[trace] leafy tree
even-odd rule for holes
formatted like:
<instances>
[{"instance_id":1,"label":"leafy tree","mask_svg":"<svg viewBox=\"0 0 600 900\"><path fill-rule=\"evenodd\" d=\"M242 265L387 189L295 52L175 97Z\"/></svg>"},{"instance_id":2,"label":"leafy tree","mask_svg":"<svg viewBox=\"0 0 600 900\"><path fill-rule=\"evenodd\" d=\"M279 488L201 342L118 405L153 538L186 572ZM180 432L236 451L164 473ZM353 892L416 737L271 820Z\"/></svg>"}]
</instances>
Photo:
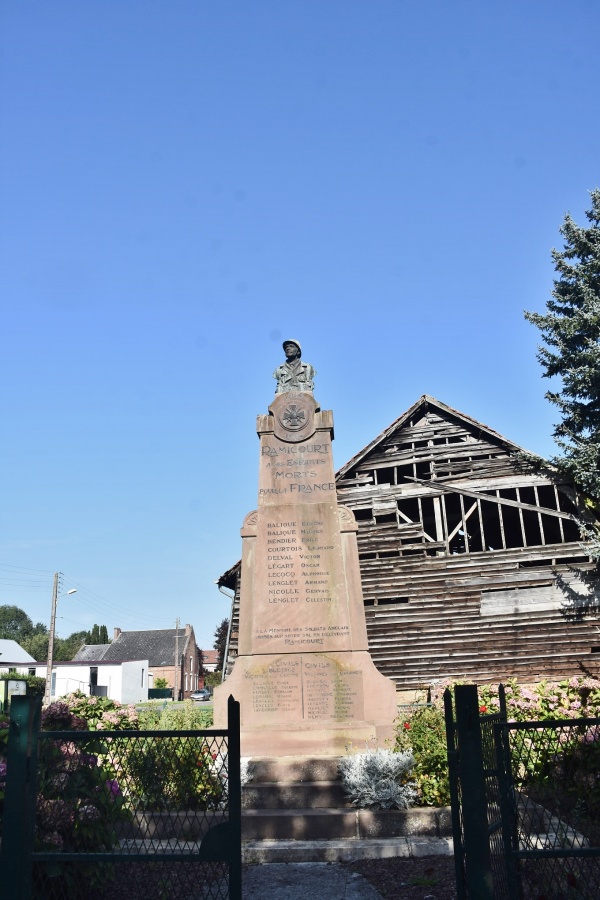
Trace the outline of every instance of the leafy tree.
<instances>
[{"instance_id":1,"label":"leafy tree","mask_svg":"<svg viewBox=\"0 0 600 900\"><path fill-rule=\"evenodd\" d=\"M4 605L0 607L0 638L14 640L21 644L23 640L34 633L34 628L32 620L23 610L16 606L12 605Z\"/></svg>"},{"instance_id":2,"label":"leafy tree","mask_svg":"<svg viewBox=\"0 0 600 900\"><path fill-rule=\"evenodd\" d=\"M68 638L61 638L55 634L53 659L56 661L71 661L83 644L86 643L90 632L82 631L72 633ZM48 652L49 636L46 629L46 633L35 633L31 635L22 642L22 647L38 662L47 662Z\"/></svg>"},{"instance_id":3,"label":"leafy tree","mask_svg":"<svg viewBox=\"0 0 600 900\"><path fill-rule=\"evenodd\" d=\"M215 687L222 683L222 673L219 671L212 672L204 672L204 687Z\"/></svg>"},{"instance_id":4,"label":"leafy tree","mask_svg":"<svg viewBox=\"0 0 600 900\"><path fill-rule=\"evenodd\" d=\"M525 318L540 330L545 345L538 348L538 358L544 370L543 377L558 377L561 383L557 390L548 390L545 397L559 409L561 419L554 429L554 437L563 454L550 461L573 481L588 498L587 505L597 513L600 509L600 188L591 192L592 207L586 214L590 227L578 226L568 213L560 229L565 242L563 251L553 249L552 254L557 274L551 298L546 305L547 313L525 312ZM600 542L596 534L583 526L583 533L593 541L600 557Z\"/></svg>"},{"instance_id":5,"label":"leafy tree","mask_svg":"<svg viewBox=\"0 0 600 900\"><path fill-rule=\"evenodd\" d=\"M213 648L217 650L218 656L216 670L221 672L223 671L225 651L229 624L229 619L224 618L215 630Z\"/></svg>"},{"instance_id":6,"label":"leafy tree","mask_svg":"<svg viewBox=\"0 0 600 900\"><path fill-rule=\"evenodd\" d=\"M37 662L46 662L48 657L48 652L49 636L47 631L44 633L35 633L24 639L21 645L25 651L31 655Z\"/></svg>"},{"instance_id":7,"label":"leafy tree","mask_svg":"<svg viewBox=\"0 0 600 900\"><path fill-rule=\"evenodd\" d=\"M55 637L54 648L54 652L53 656L55 661L71 661L84 643L85 645L88 632L85 631L73 632L69 637L63 639L59 637Z\"/></svg>"},{"instance_id":8,"label":"leafy tree","mask_svg":"<svg viewBox=\"0 0 600 900\"><path fill-rule=\"evenodd\" d=\"M90 632L87 632L85 640L85 644L98 645L110 643L108 636L107 627L104 625L100 625L94 624Z\"/></svg>"}]
</instances>

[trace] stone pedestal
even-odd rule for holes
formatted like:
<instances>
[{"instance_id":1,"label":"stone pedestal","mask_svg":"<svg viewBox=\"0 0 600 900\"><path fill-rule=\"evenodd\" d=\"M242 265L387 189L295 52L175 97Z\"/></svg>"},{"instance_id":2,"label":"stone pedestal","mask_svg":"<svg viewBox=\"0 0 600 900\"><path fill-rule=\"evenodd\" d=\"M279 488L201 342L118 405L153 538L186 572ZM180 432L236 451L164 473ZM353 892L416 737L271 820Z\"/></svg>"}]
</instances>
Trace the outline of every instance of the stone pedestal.
<instances>
[{"instance_id":1,"label":"stone pedestal","mask_svg":"<svg viewBox=\"0 0 600 900\"><path fill-rule=\"evenodd\" d=\"M225 727L227 698L231 693L241 704L241 755L266 757L294 755L335 756L381 744L392 736L396 707L395 685L376 670L369 655L356 540L357 527L352 511L337 504L332 454L333 422L331 411L320 411L311 393L287 393L276 395L267 415L258 417L257 428L260 441L260 456L258 508L246 517L241 532L243 540L238 657L226 683L215 690L215 726Z\"/></svg>"}]
</instances>

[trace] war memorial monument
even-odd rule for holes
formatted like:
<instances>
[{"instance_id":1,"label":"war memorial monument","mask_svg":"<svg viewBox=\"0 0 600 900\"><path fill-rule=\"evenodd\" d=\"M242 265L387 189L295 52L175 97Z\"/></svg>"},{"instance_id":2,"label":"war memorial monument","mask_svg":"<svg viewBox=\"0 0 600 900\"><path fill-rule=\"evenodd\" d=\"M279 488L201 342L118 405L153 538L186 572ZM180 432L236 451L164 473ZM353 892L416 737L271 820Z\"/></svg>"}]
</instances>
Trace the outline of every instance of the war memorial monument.
<instances>
[{"instance_id":1,"label":"war memorial monument","mask_svg":"<svg viewBox=\"0 0 600 900\"><path fill-rule=\"evenodd\" d=\"M257 430L260 442L258 508L247 515L243 524L238 657L226 682L214 691L215 727L225 727L227 698L231 693L241 706L241 753L248 757L311 756L336 756L380 745L392 737L396 706L395 685L375 668L368 650L356 536L357 526L351 510L337 504L332 452L333 418L331 411L321 410L313 394L314 368L302 360L299 342L288 340L283 343L286 361L275 370L276 392L267 414L257 417Z\"/></svg>"}]
</instances>

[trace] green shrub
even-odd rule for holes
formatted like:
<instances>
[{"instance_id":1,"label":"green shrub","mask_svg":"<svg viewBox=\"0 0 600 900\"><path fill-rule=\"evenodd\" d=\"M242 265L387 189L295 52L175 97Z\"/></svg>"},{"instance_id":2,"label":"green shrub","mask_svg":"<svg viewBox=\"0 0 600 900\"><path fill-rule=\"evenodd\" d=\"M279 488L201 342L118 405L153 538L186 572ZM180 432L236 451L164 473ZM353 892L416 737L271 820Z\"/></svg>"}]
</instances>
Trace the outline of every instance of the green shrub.
<instances>
[{"instance_id":1,"label":"green shrub","mask_svg":"<svg viewBox=\"0 0 600 900\"><path fill-rule=\"evenodd\" d=\"M43 696L45 691L45 678L33 675L26 675L19 673L2 673L0 676L0 680L4 680L23 681L27 683L26 694L29 696Z\"/></svg>"},{"instance_id":2,"label":"green shrub","mask_svg":"<svg viewBox=\"0 0 600 900\"><path fill-rule=\"evenodd\" d=\"M123 764L123 780L127 794L138 808L161 811L200 810L218 809L225 790L226 769L223 769L223 781L216 770L222 768L219 758L205 745L198 747L197 740L184 738L171 740L166 745L158 738L143 738Z\"/></svg>"},{"instance_id":3,"label":"green shrub","mask_svg":"<svg viewBox=\"0 0 600 900\"><path fill-rule=\"evenodd\" d=\"M213 672L205 672L203 676L204 684L205 687L216 687L222 683L222 672L218 671Z\"/></svg>"},{"instance_id":4,"label":"green shrub","mask_svg":"<svg viewBox=\"0 0 600 900\"><path fill-rule=\"evenodd\" d=\"M200 708L190 700L186 700L181 704L175 705L167 704L162 711L158 727L161 730L200 730L212 727L213 721L213 716L212 709L208 709Z\"/></svg>"},{"instance_id":5,"label":"green shrub","mask_svg":"<svg viewBox=\"0 0 600 900\"><path fill-rule=\"evenodd\" d=\"M415 760L414 777L416 783L420 805L431 806L448 805L450 800L445 723L443 711L435 706L411 707L408 712L398 720L396 731L395 751L400 752L412 751Z\"/></svg>"}]
</instances>

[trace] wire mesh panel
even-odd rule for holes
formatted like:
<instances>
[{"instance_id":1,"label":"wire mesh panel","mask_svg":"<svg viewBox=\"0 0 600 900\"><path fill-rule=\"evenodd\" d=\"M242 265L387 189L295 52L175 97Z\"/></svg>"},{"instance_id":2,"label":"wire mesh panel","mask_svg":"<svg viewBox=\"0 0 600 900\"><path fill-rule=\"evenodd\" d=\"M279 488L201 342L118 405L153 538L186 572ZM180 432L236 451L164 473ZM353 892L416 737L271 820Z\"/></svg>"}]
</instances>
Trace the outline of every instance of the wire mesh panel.
<instances>
[{"instance_id":1,"label":"wire mesh panel","mask_svg":"<svg viewBox=\"0 0 600 900\"><path fill-rule=\"evenodd\" d=\"M501 713L480 716L480 720L484 774L485 793L491 869L493 881L494 897L512 899L515 895L515 886L511 883L505 853L505 845L502 827L503 823L501 810L499 773L494 732L494 725L504 720L505 716Z\"/></svg>"},{"instance_id":2,"label":"wire mesh panel","mask_svg":"<svg viewBox=\"0 0 600 900\"><path fill-rule=\"evenodd\" d=\"M239 745L239 705L230 697L230 729L209 731L39 731L30 724L27 734L27 709L14 718L14 753L9 744L7 789L15 800L26 795L28 808L22 812L15 801L9 818L5 810L2 864L8 874L11 900L161 900L238 900L241 896L241 799ZM19 765L19 757L26 757L26 765ZM21 836L12 840L13 829Z\"/></svg>"},{"instance_id":3,"label":"wire mesh panel","mask_svg":"<svg viewBox=\"0 0 600 900\"><path fill-rule=\"evenodd\" d=\"M600 720L596 719L563 720L503 724L499 729L499 737L506 745L512 780L512 802L516 812L517 844L512 854L520 868L525 896L552 898L572 897L596 899L600 894Z\"/></svg>"},{"instance_id":4,"label":"wire mesh panel","mask_svg":"<svg viewBox=\"0 0 600 900\"><path fill-rule=\"evenodd\" d=\"M100 862L61 862L54 865L48 862L34 862L31 899L36 900L139 900L221 900L229 897L229 867L224 863L206 863L186 861L161 861L147 860L143 862L112 863Z\"/></svg>"},{"instance_id":5,"label":"wire mesh panel","mask_svg":"<svg viewBox=\"0 0 600 900\"><path fill-rule=\"evenodd\" d=\"M466 899L466 877L464 843L464 824L462 812L462 797L460 773L458 763L459 759L456 724L454 720L454 713L452 697L450 690L446 689L443 695L448 764L452 827L454 851L455 874L458 900Z\"/></svg>"},{"instance_id":6,"label":"wire mesh panel","mask_svg":"<svg viewBox=\"0 0 600 900\"><path fill-rule=\"evenodd\" d=\"M453 709L450 692L446 693L445 700L454 841L455 845L457 890L460 900L469 897L512 900L519 895L518 886L507 863L502 810L500 799L501 784L494 730L496 724L505 720L504 692L500 691L501 713L482 715L476 685L458 685L454 691L455 710ZM452 719L454 710L456 715L456 723Z\"/></svg>"},{"instance_id":7,"label":"wire mesh panel","mask_svg":"<svg viewBox=\"0 0 600 900\"><path fill-rule=\"evenodd\" d=\"M534 900L562 900L569 897L593 900L600 896L600 719L574 719L534 722L506 722L504 702L501 714L481 715L474 684L455 687L456 723L449 692L445 698L455 849L457 853L457 886L459 898L476 897Z\"/></svg>"},{"instance_id":8,"label":"wire mesh panel","mask_svg":"<svg viewBox=\"0 0 600 900\"><path fill-rule=\"evenodd\" d=\"M227 898L229 894L226 860L210 860L229 820L228 748L226 735L191 732L53 732L39 735L37 769L38 775L35 823L33 883L36 897L61 899L81 896L114 897ZM228 856L224 845L221 856Z\"/></svg>"}]
</instances>

